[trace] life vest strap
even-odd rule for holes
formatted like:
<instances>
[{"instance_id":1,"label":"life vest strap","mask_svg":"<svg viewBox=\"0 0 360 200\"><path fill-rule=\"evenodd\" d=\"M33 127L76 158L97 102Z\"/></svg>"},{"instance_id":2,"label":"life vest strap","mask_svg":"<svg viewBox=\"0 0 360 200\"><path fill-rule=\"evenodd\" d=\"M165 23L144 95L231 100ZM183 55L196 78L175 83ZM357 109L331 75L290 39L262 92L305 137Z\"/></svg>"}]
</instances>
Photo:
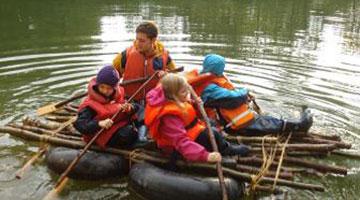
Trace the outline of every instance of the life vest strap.
<instances>
[{"instance_id":1,"label":"life vest strap","mask_svg":"<svg viewBox=\"0 0 360 200\"><path fill-rule=\"evenodd\" d=\"M252 112L250 110L246 110L246 111L238 115L229 122L225 127L226 128L228 128L240 120L245 117Z\"/></svg>"},{"instance_id":2,"label":"life vest strap","mask_svg":"<svg viewBox=\"0 0 360 200\"><path fill-rule=\"evenodd\" d=\"M191 120L191 123L186 126L185 127L186 130L188 130L194 127L198 122L198 118L196 116L192 122Z\"/></svg>"}]
</instances>

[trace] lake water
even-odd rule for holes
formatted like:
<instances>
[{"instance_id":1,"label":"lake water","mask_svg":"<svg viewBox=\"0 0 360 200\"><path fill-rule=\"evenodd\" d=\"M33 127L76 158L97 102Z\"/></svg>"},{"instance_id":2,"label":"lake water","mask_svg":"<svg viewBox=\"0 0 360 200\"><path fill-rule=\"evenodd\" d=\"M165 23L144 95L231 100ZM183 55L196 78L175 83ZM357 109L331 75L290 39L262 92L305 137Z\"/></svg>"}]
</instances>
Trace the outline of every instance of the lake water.
<instances>
[{"instance_id":1,"label":"lake water","mask_svg":"<svg viewBox=\"0 0 360 200\"><path fill-rule=\"evenodd\" d=\"M191 1L159 0L155 1L75 0L50 1L40 0L0 0L0 124L4 124L13 119L17 119L26 114L33 115L36 108L47 103L64 99L77 90L84 89L90 77L94 76L99 68L107 63L111 63L115 55L130 45L135 37L134 30L139 23L145 20L154 20L160 28L160 40L164 42L178 66L184 66L188 69L199 68L205 55L209 53L216 53L225 56L227 60L226 74L241 87L247 87L255 94L261 107L268 113L280 117L298 116L302 105L310 107L315 117L313 131L341 135L345 141L353 144L353 149L360 153L360 121L360 0L257 0ZM57 177L48 170L43 162L38 162L23 180L16 180L14 174L33 153L37 151L38 144L0 133L0 199L41 199L54 184ZM336 157L325 162L348 166L351 171L347 177L329 175L323 178L305 178L308 182L321 183L327 187L326 193L314 193L290 190L291 199L358 199L360 192L360 161ZM127 180L95 182L72 181L61 195L61 199L137 199L127 187Z\"/></svg>"}]
</instances>

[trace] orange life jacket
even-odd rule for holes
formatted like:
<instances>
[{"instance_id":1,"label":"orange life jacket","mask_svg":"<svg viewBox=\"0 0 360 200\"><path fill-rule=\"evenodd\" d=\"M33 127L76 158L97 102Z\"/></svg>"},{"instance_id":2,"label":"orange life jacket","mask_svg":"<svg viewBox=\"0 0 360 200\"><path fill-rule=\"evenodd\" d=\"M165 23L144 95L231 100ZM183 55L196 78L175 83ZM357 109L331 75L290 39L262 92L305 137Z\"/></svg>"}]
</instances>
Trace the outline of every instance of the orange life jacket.
<instances>
[{"instance_id":1,"label":"orange life jacket","mask_svg":"<svg viewBox=\"0 0 360 200\"><path fill-rule=\"evenodd\" d=\"M184 103L185 108L180 108L175 102L167 101L166 103L160 106L151 106L147 103L145 110L145 123L149 128L150 136L157 142L158 146L175 146L167 138L163 137L162 133L159 131L159 127L162 117L166 115L174 115L179 117L183 122L189 138L194 141L198 136L205 128L205 124L197 118L196 112L193 106L189 103Z\"/></svg>"},{"instance_id":2,"label":"orange life jacket","mask_svg":"<svg viewBox=\"0 0 360 200\"><path fill-rule=\"evenodd\" d=\"M110 102L101 95L94 91L94 87L96 83L96 78L93 78L90 82L88 86L88 95L80 105L79 110L80 111L86 107L89 107L95 111L96 115L95 119L98 121L104 120L111 117L119 110L119 106L123 103L125 103L124 98L124 89L119 86L116 87L113 100ZM95 142L99 146L102 148L105 148L108 142L116 131L120 128L128 124L130 118L127 114L123 113L119 113L115 119L112 127L102 132ZM84 134L82 139L86 142L89 142L94 135L92 134Z\"/></svg>"},{"instance_id":3,"label":"orange life jacket","mask_svg":"<svg viewBox=\"0 0 360 200\"><path fill-rule=\"evenodd\" d=\"M210 108L206 107L205 109L209 117L219 122L222 121L218 119L217 115L224 120L225 120L226 124L221 124L225 126L231 122L231 128L237 130L245 127L249 125L253 121L254 117L254 113L251 111L246 103L245 103L240 106L234 109L226 109L222 108L218 109ZM205 74L199 74L197 70L193 70L187 74L188 80L193 80L189 82L193 87L196 93L200 96L207 86L211 84L215 84L219 86L230 90L234 90L235 88L229 80L224 76L220 76ZM194 77L199 76L199 79Z\"/></svg>"},{"instance_id":4,"label":"orange life jacket","mask_svg":"<svg viewBox=\"0 0 360 200\"><path fill-rule=\"evenodd\" d=\"M168 51L164 50L162 51L163 53L159 56L155 56L147 58L137 50L135 46L132 46L126 49L126 59L125 70L123 74L123 81L130 80L151 76L156 71L153 66L154 58L160 57L162 62L162 69L156 69L159 70L165 70L168 60ZM144 99L147 92L155 87L158 82L158 78L154 78L153 80L149 82L142 92L136 95L134 99L138 101ZM131 96L143 83L132 83L124 86L126 96Z\"/></svg>"}]
</instances>

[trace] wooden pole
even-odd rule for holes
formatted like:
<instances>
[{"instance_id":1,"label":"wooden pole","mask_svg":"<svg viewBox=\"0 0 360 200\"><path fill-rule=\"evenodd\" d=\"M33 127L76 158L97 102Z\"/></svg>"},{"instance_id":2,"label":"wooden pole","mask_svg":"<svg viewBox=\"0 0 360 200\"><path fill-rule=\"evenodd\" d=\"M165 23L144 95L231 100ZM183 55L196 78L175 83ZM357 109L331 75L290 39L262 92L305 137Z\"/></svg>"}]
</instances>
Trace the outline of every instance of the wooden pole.
<instances>
[{"instance_id":1,"label":"wooden pole","mask_svg":"<svg viewBox=\"0 0 360 200\"><path fill-rule=\"evenodd\" d=\"M46 151L49 145L45 145L44 147L40 148L38 152L30 159L28 160L22 168L17 171L15 175L17 179L21 179L24 174L37 159L43 155ZM70 124L73 123L76 118L77 117L73 117L63 124L56 130L52 132L51 136L54 136L63 129Z\"/></svg>"},{"instance_id":2,"label":"wooden pole","mask_svg":"<svg viewBox=\"0 0 360 200\"><path fill-rule=\"evenodd\" d=\"M205 121L207 126L208 131L207 131L209 139L211 143L212 148L214 152L219 152L218 149L212 129L210 122L203 106L203 105L202 101L198 101L199 98L196 93L190 85L188 87L191 94L195 100L201 113L201 114ZM219 181L222 192L222 197L223 200L227 200L228 198L225 183L222 169L221 162L217 162L216 165Z\"/></svg>"}]
</instances>

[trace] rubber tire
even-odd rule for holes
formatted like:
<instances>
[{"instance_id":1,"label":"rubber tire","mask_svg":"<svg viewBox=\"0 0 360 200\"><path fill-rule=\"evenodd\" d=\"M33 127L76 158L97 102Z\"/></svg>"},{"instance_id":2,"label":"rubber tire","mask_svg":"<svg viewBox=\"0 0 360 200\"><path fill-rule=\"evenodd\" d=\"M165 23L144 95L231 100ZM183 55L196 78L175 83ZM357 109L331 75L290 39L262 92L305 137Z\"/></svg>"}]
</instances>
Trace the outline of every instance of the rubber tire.
<instances>
[{"instance_id":1,"label":"rubber tire","mask_svg":"<svg viewBox=\"0 0 360 200\"><path fill-rule=\"evenodd\" d=\"M80 160L71 172L69 173L69 177L75 179L94 180L98 180L112 178L120 177L128 173L128 164L124 158L120 156L110 154L91 151L88 151ZM57 147L55 148L51 148L46 154L46 163L49 169L59 174L66 170L70 163L76 158L80 151L79 149L75 149L62 147Z\"/></svg>"},{"instance_id":2,"label":"rubber tire","mask_svg":"<svg viewBox=\"0 0 360 200\"><path fill-rule=\"evenodd\" d=\"M140 164L135 164L131 169L129 173L130 182L130 186L134 191L147 199L166 200L222 200L222 195L218 179L217 177L207 177L191 176L168 171L159 168L147 163L142 163ZM230 178L225 178L225 181L229 200L237 200L242 198L245 190L245 186L244 183L239 183Z\"/></svg>"}]
</instances>

